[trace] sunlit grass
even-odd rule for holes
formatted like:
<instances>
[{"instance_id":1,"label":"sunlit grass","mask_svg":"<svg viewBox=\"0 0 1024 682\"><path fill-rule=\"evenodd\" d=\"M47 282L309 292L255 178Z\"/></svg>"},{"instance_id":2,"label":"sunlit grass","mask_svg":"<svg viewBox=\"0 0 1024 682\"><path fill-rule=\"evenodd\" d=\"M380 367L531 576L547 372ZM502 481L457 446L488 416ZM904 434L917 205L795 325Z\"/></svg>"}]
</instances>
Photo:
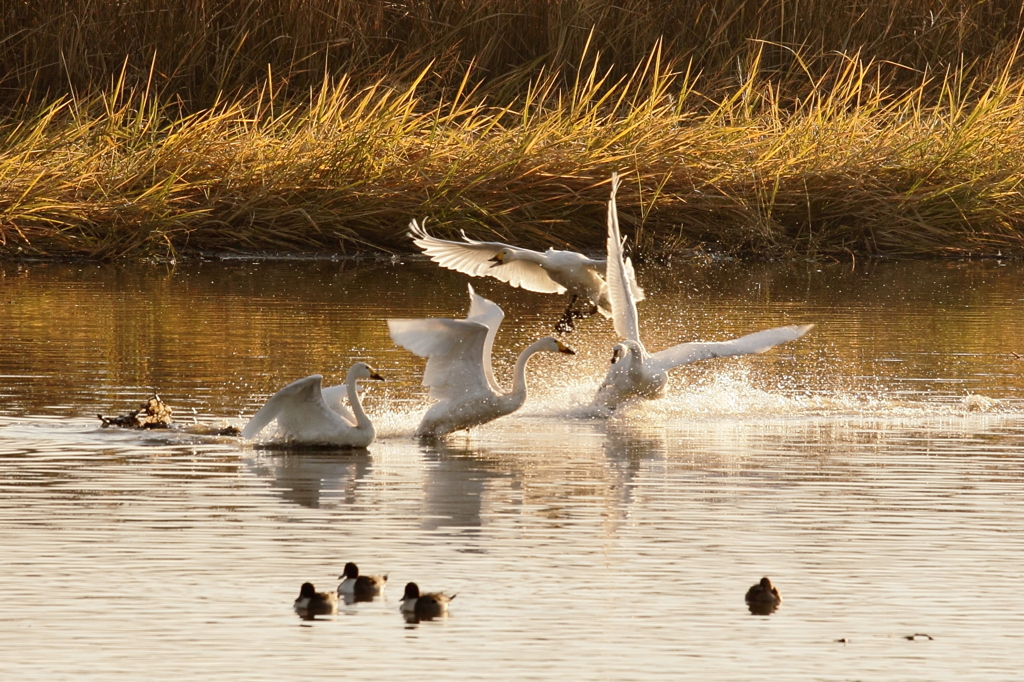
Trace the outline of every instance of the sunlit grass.
<instances>
[{"instance_id":1,"label":"sunlit grass","mask_svg":"<svg viewBox=\"0 0 1024 682\"><path fill-rule=\"evenodd\" d=\"M442 235L465 230L529 245L601 250L606 181L614 169L627 179L620 198L624 227L642 254L705 250L784 257L868 254L992 254L1021 252L1021 74L1017 49L1024 23L1019 4L1003 0L872 0L858 4L813 0L745 0L524 3L513 0L352 3L327 0L40 0L13 4L0 19L0 256L170 256L198 251L410 249L404 228L414 216Z\"/></svg>"},{"instance_id":2,"label":"sunlit grass","mask_svg":"<svg viewBox=\"0 0 1024 682\"><path fill-rule=\"evenodd\" d=\"M149 254L169 256L185 251L409 249L403 232L411 217L423 218L440 235L458 228L536 246L568 244L598 250L603 242L602 210L612 169L627 176L619 203L627 230L647 254L700 246L771 256L1019 252L1024 203L1019 184L1024 174L1024 80L1007 70L986 87L965 81L957 74L892 95L863 78L868 69L855 59L811 87L800 102L783 102L770 80L751 79L711 107L698 94L693 76L664 69L656 52L629 77L611 82L594 67L565 90L554 77L538 80L511 104L501 106L467 85L448 99L423 96L419 77L397 88L389 78L363 88L341 79L300 101L275 98L269 86L244 98L189 115L147 93L116 88L85 101L65 99L3 126L0 144L0 237L5 254L109 257Z\"/></svg>"},{"instance_id":3,"label":"sunlit grass","mask_svg":"<svg viewBox=\"0 0 1024 682\"><path fill-rule=\"evenodd\" d=\"M430 88L453 87L473 62L474 83L499 81L525 72L536 78L540 70L561 74L562 85L572 81L582 53L600 53L617 78L630 74L660 42L665 55L701 74L709 95L745 79L756 57L761 70L783 88L804 70L820 76L846 55L860 54L866 62L885 66L880 75L888 85L914 83L920 75L943 74L969 64L989 72L1019 40L1024 23L1019 0L864 0L703 0L694 3L669 0L568 0L561 2L524 2L520 0L398 0L390 2L329 0L13 0L0 11L0 104L107 90L123 69L129 90L151 81L158 91L197 111L257 87L273 72L274 89L290 97L318 88L325 74L351 74L360 88L382 76L434 61Z\"/></svg>"},{"instance_id":4,"label":"sunlit grass","mask_svg":"<svg viewBox=\"0 0 1024 682\"><path fill-rule=\"evenodd\" d=\"M631 76L613 81L593 66L567 88L554 76L532 82L511 104L501 105L466 79L447 99L422 86L429 69L395 87L393 75L362 88L343 78L299 99L274 96L272 76L259 91L190 115L146 90L129 92L121 81L104 93L84 100L65 98L5 123L0 142L0 242L6 254L105 258L200 251L409 249L404 232L411 217L425 218L438 234L459 228L532 246L565 246L596 250L604 243L602 210L612 169L628 177L619 204L640 253L653 254L699 248L771 256L862 254L1009 254L1022 252L1024 152L1024 80L1007 67L986 85L967 80L967 70L894 93L865 78L872 66L853 57L808 85L803 99L782 98L772 80L752 77L711 105L690 74L666 70L656 49Z\"/></svg>"}]
</instances>

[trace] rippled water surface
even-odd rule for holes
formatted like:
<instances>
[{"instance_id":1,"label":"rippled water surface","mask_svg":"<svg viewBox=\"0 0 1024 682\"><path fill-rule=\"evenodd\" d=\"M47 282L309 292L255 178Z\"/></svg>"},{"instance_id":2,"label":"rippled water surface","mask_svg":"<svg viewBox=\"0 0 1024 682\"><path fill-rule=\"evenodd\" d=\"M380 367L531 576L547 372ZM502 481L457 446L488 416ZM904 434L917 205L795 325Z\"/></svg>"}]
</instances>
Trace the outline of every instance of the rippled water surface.
<instances>
[{"instance_id":1,"label":"rippled water surface","mask_svg":"<svg viewBox=\"0 0 1024 682\"><path fill-rule=\"evenodd\" d=\"M0 679L485 679L823 679L827 680L1016 679L1024 615L1016 596L1024 557L1024 395L1024 267L1014 262L645 266L638 273L650 299L640 304L641 329L650 350L693 339L721 339L780 324L816 322L811 335L760 356L709 361L674 371L669 397L598 418L587 406L605 371L615 339L606 319L589 319L569 339L577 357L538 356L530 365L531 397L521 412L441 443L421 443L411 435L429 400L419 382L423 362L389 343L385 322L388 317L461 316L468 304L465 278L423 262L236 261L176 266L0 265L0 595ZM356 359L368 360L389 380L363 392L379 438L367 451L288 452L201 432L244 423L271 393L296 378L319 372L336 384ZM507 312L495 346L495 372L507 386L517 350L550 330L563 302L477 279L474 286ZM382 601L341 607L337 616L301 621L290 608L302 581L332 591L346 560L392 578ZM171 406L181 429L147 432L101 429L96 415L125 413L156 392ZM397 610L403 584L458 594L447 619L406 625ZM744 591L765 574L779 586L785 602L771 617L749 614Z\"/></svg>"}]
</instances>

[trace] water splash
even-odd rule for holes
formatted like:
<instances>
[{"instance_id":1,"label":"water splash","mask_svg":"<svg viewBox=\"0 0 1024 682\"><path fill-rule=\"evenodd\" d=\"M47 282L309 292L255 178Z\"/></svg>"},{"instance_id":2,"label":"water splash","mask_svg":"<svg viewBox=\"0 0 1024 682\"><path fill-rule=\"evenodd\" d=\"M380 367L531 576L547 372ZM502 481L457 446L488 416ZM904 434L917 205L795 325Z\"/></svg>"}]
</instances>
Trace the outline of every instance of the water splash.
<instances>
[{"instance_id":1,"label":"water splash","mask_svg":"<svg viewBox=\"0 0 1024 682\"><path fill-rule=\"evenodd\" d=\"M851 417L920 418L963 415L981 412L997 414L1024 414L1024 405L1009 400L997 400L980 395L940 396L930 393L910 394L887 390L883 385L861 390L839 389L820 391L792 387L789 377L783 376L767 381L749 368L737 367L724 372L708 373L684 385L685 377L672 376L666 397L656 400L631 400L612 411L590 405L599 384L592 379L571 381L561 387L538 390L517 415L530 418L603 419L658 423L681 420L690 421L708 421L722 419L751 419L803 417Z\"/></svg>"}]
</instances>

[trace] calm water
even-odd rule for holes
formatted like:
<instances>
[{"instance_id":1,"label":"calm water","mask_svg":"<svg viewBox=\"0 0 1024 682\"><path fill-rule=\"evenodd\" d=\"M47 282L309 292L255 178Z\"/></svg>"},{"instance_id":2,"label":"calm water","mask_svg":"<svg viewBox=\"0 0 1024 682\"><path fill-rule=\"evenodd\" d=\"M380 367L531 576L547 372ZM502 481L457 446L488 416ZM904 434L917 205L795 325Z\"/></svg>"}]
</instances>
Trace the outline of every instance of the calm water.
<instances>
[{"instance_id":1,"label":"calm water","mask_svg":"<svg viewBox=\"0 0 1024 682\"><path fill-rule=\"evenodd\" d=\"M650 299L640 305L641 327L650 350L696 338L711 340L796 321L819 323L810 336L759 357L715 360L674 371L670 398L595 420L586 407L607 366L613 338L608 321L589 319L571 339L576 358L538 356L531 365L531 397L521 412L438 445L423 445L410 436L428 401L419 382L422 362L388 341L385 318L464 314L466 278L422 262L232 262L164 266L0 265L0 594L0 679L286 679L327 676L346 679L800 679L855 680L1016 679L1024 615L1017 598L1024 555L1024 394L1024 266L1012 263L809 264L645 267L639 273ZM100 429L95 415L124 413L157 391L184 425L242 425L267 396L291 380L319 371L335 384L355 359L370 360L388 380L363 393L380 438L364 453L259 450L231 437ZM495 348L496 374L507 385L515 353L558 319L561 301L476 279L477 288L507 311ZM344 607L336 617L302 622L290 609L303 580L333 591L345 560L392 577L383 601ZM447 620L406 625L397 611L402 584L459 593ZM742 596L763 575L770 575L785 596L781 610L767 618L748 613ZM987 411L970 410L969 394L997 400Z\"/></svg>"}]
</instances>

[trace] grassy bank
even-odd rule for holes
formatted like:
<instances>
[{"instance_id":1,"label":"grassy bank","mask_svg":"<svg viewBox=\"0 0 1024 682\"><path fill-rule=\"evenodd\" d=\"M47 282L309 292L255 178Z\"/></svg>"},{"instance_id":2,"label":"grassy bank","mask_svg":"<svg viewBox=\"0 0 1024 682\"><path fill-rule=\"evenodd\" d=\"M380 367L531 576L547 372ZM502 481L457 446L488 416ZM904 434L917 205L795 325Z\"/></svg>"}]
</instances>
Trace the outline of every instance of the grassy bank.
<instances>
[{"instance_id":1,"label":"grassy bank","mask_svg":"<svg viewBox=\"0 0 1024 682\"><path fill-rule=\"evenodd\" d=\"M644 3L631 8L593 3L566 4L520 7L513 19L470 14L455 21L454 4L409 4L404 24L392 22L394 5L299 2L289 11L273 2L180 3L161 12L116 13L133 3L82 2L76 25L56 1L47 21L14 33L0 46L6 114L0 129L0 255L114 257L214 251L410 249L404 230L411 217L425 218L435 234L468 233L539 247L552 245L597 250L603 245L605 184L613 169L627 176L618 200L625 228L645 254L706 248L750 255L789 256L1024 254L1024 81L1014 46L1020 14L987 15L1001 3L864 3L862 15L836 34L837 7L807 2L798 21L791 2L694 2L720 21ZM174 42L187 26L197 31L191 52ZM83 50L71 61L53 53L54 45ZM359 26L342 49L339 26ZM309 19L331 5L337 21ZM828 47L843 40L863 49L838 52ZM3 21L32 23L15 10ZM595 30L576 31L588 15ZM238 10L230 25L224 7Z\"/></svg>"}]
</instances>

